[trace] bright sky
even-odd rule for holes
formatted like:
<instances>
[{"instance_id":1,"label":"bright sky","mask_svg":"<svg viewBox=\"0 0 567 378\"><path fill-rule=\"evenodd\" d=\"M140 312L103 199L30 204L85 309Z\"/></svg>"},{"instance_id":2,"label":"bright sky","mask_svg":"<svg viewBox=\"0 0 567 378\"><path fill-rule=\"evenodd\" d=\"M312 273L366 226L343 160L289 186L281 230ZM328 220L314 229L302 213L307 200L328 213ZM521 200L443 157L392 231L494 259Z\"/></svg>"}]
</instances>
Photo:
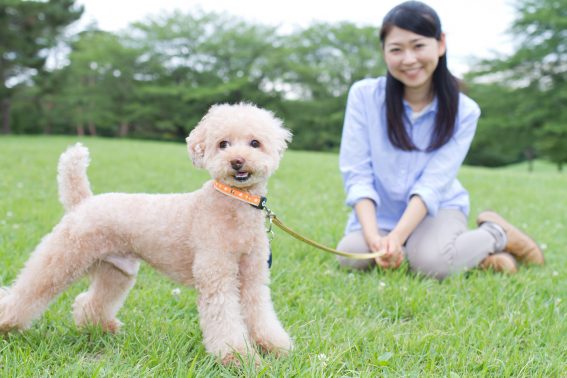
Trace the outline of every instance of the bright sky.
<instances>
[{"instance_id":1,"label":"bright sky","mask_svg":"<svg viewBox=\"0 0 567 378\"><path fill-rule=\"evenodd\" d=\"M200 8L206 11L221 11L250 21L273 25L280 25L283 30L291 30L295 27L304 27L315 21L335 22L346 21L378 27L387 11L402 1L400 0L350 0L346 1L320 0L288 0L284 1L256 0L80 0L76 2L85 6L82 23L96 22L101 30L118 31L127 27L131 22L144 20L146 17L175 10L188 11ZM493 57L497 54L508 54L513 51L510 36L506 33L514 19L513 0L423 0L438 12L447 38L449 68L459 77L470 68L471 57L480 58Z\"/></svg>"}]
</instances>

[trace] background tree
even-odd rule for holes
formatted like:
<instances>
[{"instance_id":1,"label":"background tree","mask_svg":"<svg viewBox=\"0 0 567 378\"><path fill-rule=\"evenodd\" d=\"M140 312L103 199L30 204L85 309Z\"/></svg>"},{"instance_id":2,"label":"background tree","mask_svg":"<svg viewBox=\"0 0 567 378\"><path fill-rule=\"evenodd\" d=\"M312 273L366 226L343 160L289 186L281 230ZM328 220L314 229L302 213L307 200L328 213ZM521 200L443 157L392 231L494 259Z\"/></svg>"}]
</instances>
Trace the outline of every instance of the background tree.
<instances>
[{"instance_id":1,"label":"background tree","mask_svg":"<svg viewBox=\"0 0 567 378\"><path fill-rule=\"evenodd\" d=\"M119 36L111 33L96 30L84 31L72 46L72 50L69 56L70 64L62 70L63 74L52 74L63 77L59 93L55 98L57 109L66 114L66 118L71 121L79 135L83 135L86 129L90 135L100 134L111 136L124 136L128 133L133 117L130 111L130 104L136 100L136 86L135 77L138 64L139 51L121 44Z\"/></svg>"},{"instance_id":2,"label":"background tree","mask_svg":"<svg viewBox=\"0 0 567 378\"><path fill-rule=\"evenodd\" d=\"M32 1L5 1L0 6L0 73L3 79L0 92L5 108L12 109L12 131L20 133L88 133L109 136L124 136L182 141L212 103L250 101L276 112L294 132L293 149L335 150L339 147L347 91L355 80L385 74L377 28L345 23L317 23L287 34L278 33L278 28L250 22L222 13L198 11L188 13L170 12L132 24L122 34L90 30L71 36L67 67L53 66L43 70L48 48L66 23L47 22L46 9L60 9L68 21L79 14L70 0ZM514 54L480 62L475 71L464 79L469 94L480 104L483 112L467 163L495 166L541 157L554 161L560 168L566 160L567 44L567 0L517 0L517 20L512 29L518 46ZM10 130L8 111L3 111L4 131Z\"/></svg>"},{"instance_id":3,"label":"background tree","mask_svg":"<svg viewBox=\"0 0 567 378\"><path fill-rule=\"evenodd\" d=\"M518 102L522 101L521 94L509 87L496 82L479 84L469 86L466 93L478 102L482 112L477 128L477 132L466 160L466 164L488 166L500 166L520 162L527 158L526 153L533 144L533 131L530 127L530 124L518 119L516 109Z\"/></svg>"},{"instance_id":4,"label":"background tree","mask_svg":"<svg viewBox=\"0 0 567 378\"><path fill-rule=\"evenodd\" d=\"M63 31L64 27L80 18L84 8L75 6L75 0L24 1L6 0L0 3L0 112L2 116L2 133L11 133L10 120L11 99L15 86L36 73L44 66L49 48L53 46L58 35Z\"/></svg>"},{"instance_id":5,"label":"background tree","mask_svg":"<svg viewBox=\"0 0 567 378\"><path fill-rule=\"evenodd\" d=\"M295 138L294 147L313 150L324 150L335 149L339 146L347 94L352 83L365 77L375 77L385 72L385 67L380 56L380 49L377 27L361 27L347 22L337 24L317 23L286 38L283 53L285 57L280 68L280 80L287 89L288 100L284 104L283 112L289 126L294 130Z\"/></svg>"},{"instance_id":6,"label":"background tree","mask_svg":"<svg viewBox=\"0 0 567 378\"><path fill-rule=\"evenodd\" d=\"M175 12L134 24L129 35L130 43L144 52L143 59L147 70L140 85L140 107L137 116L142 128L163 138L181 139L195 126L212 103L223 102L251 101L266 107L277 96L264 89L268 82L270 56L277 47L275 28L252 24L225 14L198 12L192 15Z\"/></svg>"},{"instance_id":7,"label":"background tree","mask_svg":"<svg viewBox=\"0 0 567 378\"><path fill-rule=\"evenodd\" d=\"M512 56L483 62L478 70L471 77L498 82L507 87L513 94L514 102L500 109L500 120L507 119L510 130L509 138L514 139L521 135L519 142L523 147L526 158L531 159L537 155L548 158L557 163L559 168L567 159L566 154L561 152L567 150L567 115L567 0L519 0L516 5L518 16L512 27L511 31L515 37L518 48ZM511 116L505 117L505 112Z\"/></svg>"}]
</instances>

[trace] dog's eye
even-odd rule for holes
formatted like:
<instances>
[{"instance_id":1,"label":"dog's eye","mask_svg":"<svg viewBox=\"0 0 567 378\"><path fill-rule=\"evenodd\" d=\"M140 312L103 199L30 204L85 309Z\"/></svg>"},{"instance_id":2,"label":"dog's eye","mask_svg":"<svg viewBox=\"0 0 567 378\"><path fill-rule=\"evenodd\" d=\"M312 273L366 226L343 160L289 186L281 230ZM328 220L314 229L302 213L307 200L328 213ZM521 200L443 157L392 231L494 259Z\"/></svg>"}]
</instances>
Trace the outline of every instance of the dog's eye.
<instances>
[{"instance_id":1,"label":"dog's eye","mask_svg":"<svg viewBox=\"0 0 567 378\"><path fill-rule=\"evenodd\" d=\"M219 147L220 149L224 149L227 148L230 144L228 141L224 141L224 140L219 143Z\"/></svg>"},{"instance_id":2,"label":"dog's eye","mask_svg":"<svg viewBox=\"0 0 567 378\"><path fill-rule=\"evenodd\" d=\"M258 140L253 140L250 142L250 146L254 148L259 148L261 144Z\"/></svg>"}]
</instances>

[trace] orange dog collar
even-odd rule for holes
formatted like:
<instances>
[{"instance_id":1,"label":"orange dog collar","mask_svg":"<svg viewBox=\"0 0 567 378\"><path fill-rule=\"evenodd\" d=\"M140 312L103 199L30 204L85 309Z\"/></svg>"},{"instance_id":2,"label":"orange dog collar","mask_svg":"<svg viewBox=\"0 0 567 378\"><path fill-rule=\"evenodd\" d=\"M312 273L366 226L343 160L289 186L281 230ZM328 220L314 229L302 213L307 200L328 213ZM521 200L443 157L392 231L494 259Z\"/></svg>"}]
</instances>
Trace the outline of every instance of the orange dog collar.
<instances>
[{"instance_id":1,"label":"orange dog collar","mask_svg":"<svg viewBox=\"0 0 567 378\"><path fill-rule=\"evenodd\" d=\"M241 201L247 203L256 208L260 209L264 209L267 201L267 197L258 196L245 192L230 186L226 185L215 180L213 184L214 188L218 191L226 195Z\"/></svg>"}]
</instances>

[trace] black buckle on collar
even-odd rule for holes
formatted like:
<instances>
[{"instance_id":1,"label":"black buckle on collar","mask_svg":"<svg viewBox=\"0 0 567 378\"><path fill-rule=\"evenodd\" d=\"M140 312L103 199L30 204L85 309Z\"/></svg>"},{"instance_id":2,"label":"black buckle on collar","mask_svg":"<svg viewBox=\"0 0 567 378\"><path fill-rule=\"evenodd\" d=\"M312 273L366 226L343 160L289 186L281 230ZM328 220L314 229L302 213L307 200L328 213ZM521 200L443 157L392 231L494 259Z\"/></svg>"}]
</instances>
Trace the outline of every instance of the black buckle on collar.
<instances>
[{"instance_id":1,"label":"black buckle on collar","mask_svg":"<svg viewBox=\"0 0 567 378\"><path fill-rule=\"evenodd\" d=\"M260 201L258 205L250 204L253 207L262 210L266 207L267 199L266 197L261 197Z\"/></svg>"}]
</instances>

